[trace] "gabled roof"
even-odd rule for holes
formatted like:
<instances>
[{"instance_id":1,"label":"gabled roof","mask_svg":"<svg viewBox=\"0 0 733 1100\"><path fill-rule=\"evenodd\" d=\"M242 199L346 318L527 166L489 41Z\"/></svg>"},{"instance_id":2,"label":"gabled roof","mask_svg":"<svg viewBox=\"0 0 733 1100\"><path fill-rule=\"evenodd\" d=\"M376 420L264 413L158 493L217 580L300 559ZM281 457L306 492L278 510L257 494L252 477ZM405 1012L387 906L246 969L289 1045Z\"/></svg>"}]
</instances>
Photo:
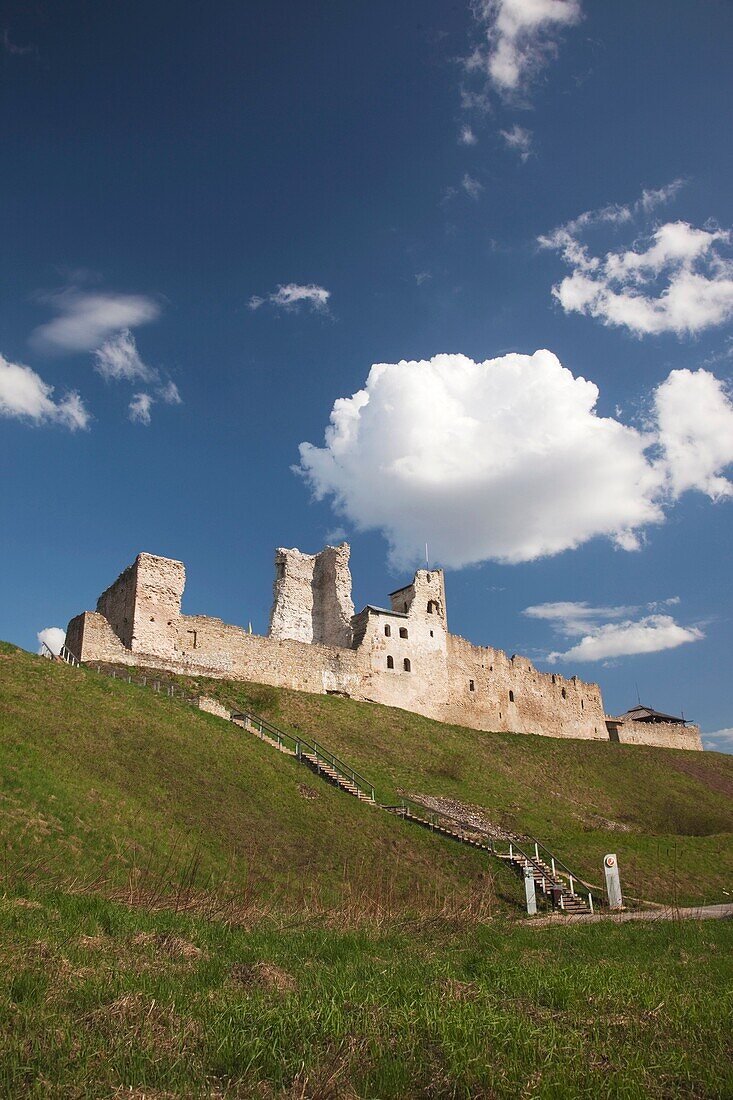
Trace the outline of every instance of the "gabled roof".
<instances>
[{"instance_id":1,"label":"gabled roof","mask_svg":"<svg viewBox=\"0 0 733 1100\"><path fill-rule=\"evenodd\" d=\"M687 721L683 718L666 714L640 704L628 711L618 716L620 720L639 721L659 721L683 724Z\"/></svg>"},{"instance_id":2,"label":"gabled roof","mask_svg":"<svg viewBox=\"0 0 733 1100\"><path fill-rule=\"evenodd\" d=\"M374 605L366 605L363 610L374 612L380 614L384 614L396 617L407 618L409 617L407 613L395 611L391 609L382 608Z\"/></svg>"}]
</instances>

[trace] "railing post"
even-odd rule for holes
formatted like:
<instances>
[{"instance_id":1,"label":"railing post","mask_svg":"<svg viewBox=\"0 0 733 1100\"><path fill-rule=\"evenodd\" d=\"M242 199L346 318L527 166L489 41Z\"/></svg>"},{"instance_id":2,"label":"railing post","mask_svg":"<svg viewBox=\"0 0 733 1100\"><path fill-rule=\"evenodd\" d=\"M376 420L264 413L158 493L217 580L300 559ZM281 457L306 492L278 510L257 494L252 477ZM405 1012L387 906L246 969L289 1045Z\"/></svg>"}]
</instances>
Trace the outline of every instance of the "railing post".
<instances>
[{"instance_id":1,"label":"railing post","mask_svg":"<svg viewBox=\"0 0 733 1100\"><path fill-rule=\"evenodd\" d=\"M594 910L592 894L589 891L588 895L588 899L589 907L591 914L594 914Z\"/></svg>"},{"instance_id":2,"label":"railing post","mask_svg":"<svg viewBox=\"0 0 733 1100\"><path fill-rule=\"evenodd\" d=\"M570 887L570 891L573 896L575 893L574 887L573 876L569 874Z\"/></svg>"},{"instance_id":3,"label":"railing post","mask_svg":"<svg viewBox=\"0 0 733 1100\"><path fill-rule=\"evenodd\" d=\"M554 857L551 857L551 865L553 878L556 878L556 869Z\"/></svg>"},{"instance_id":4,"label":"railing post","mask_svg":"<svg viewBox=\"0 0 733 1100\"><path fill-rule=\"evenodd\" d=\"M510 841L509 848L509 857L511 861L513 858L513 846L511 842Z\"/></svg>"},{"instance_id":5,"label":"railing post","mask_svg":"<svg viewBox=\"0 0 733 1100\"><path fill-rule=\"evenodd\" d=\"M539 851L537 842L535 842L535 858L539 863Z\"/></svg>"}]
</instances>

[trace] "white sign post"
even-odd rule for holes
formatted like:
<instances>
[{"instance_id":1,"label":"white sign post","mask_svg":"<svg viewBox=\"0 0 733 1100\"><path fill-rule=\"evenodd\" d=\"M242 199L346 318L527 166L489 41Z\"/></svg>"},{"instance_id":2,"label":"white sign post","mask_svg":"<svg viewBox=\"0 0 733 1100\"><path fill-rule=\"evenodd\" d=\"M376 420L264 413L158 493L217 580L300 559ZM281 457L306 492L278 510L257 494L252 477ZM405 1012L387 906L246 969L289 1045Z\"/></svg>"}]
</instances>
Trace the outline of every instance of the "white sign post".
<instances>
[{"instance_id":1,"label":"white sign post","mask_svg":"<svg viewBox=\"0 0 733 1100\"><path fill-rule=\"evenodd\" d=\"M527 911L528 915L536 915L537 909L535 882L533 868L530 866L525 866L524 871L524 878L526 899Z\"/></svg>"},{"instance_id":2,"label":"white sign post","mask_svg":"<svg viewBox=\"0 0 733 1100\"><path fill-rule=\"evenodd\" d=\"M604 856L604 868L606 888L608 896L610 909L615 910L623 909L623 903L618 866L618 861L615 852Z\"/></svg>"}]
</instances>

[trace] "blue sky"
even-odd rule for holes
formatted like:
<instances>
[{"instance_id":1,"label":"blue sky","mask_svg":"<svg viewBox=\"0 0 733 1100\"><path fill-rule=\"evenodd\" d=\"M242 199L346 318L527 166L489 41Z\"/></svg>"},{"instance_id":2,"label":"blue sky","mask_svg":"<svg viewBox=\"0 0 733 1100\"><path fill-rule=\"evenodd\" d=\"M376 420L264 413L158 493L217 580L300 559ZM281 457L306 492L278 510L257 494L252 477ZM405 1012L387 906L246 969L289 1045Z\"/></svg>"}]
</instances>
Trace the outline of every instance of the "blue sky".
<instances>
[{"instance_id":1,"label":"blue sky","mask_svg":"<svg viewBox=\"0 0 733 1100\"><path fill-rule=\"evenodd\" d=\"M601 683L608 711L621 712L637 700L694 718L708 734L732 728L730 563L733 418L727 390L733 371L733 300L730 114L733 6L711 0L620 5L580 0L332 4L222 3L209 9L158 3L9 5L5 10L0 59L2 134L0 310L1 636L35 650L37 632L84 610L140 549L183 559L189 571L184 608L267 630L275 545L315 551L328 539L350 538L356 603L378 602L420 562L427 539L433 563L446 565L451 630ZM323 437L338 399L331 440Z\"/></svg>"}]
</instances>

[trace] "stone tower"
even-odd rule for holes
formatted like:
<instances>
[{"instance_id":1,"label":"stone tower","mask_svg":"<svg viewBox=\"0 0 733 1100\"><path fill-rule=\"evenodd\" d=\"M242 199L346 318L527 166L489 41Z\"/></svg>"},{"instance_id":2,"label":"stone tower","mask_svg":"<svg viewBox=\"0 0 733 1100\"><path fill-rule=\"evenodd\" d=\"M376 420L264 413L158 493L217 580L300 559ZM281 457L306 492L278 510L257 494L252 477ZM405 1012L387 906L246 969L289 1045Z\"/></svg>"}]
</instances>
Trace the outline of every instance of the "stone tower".
<instances>
[{"instance_id":1,"label":"stone tower","mask_svg":"<svg viewBox=\"0 0 733 1100\"><path fill-rule=\"evenodd\" d=\"M349 648L352 644L352 620L354 609L351 595L352 581L349 565L350 547L345 542L337 547L328 546L318 554L312 555L305 554L296 549L279 548L276 552L275 565L274 599L270 620L270 637L294 639L298 641Z\"/></svg>"}]
</instances>

